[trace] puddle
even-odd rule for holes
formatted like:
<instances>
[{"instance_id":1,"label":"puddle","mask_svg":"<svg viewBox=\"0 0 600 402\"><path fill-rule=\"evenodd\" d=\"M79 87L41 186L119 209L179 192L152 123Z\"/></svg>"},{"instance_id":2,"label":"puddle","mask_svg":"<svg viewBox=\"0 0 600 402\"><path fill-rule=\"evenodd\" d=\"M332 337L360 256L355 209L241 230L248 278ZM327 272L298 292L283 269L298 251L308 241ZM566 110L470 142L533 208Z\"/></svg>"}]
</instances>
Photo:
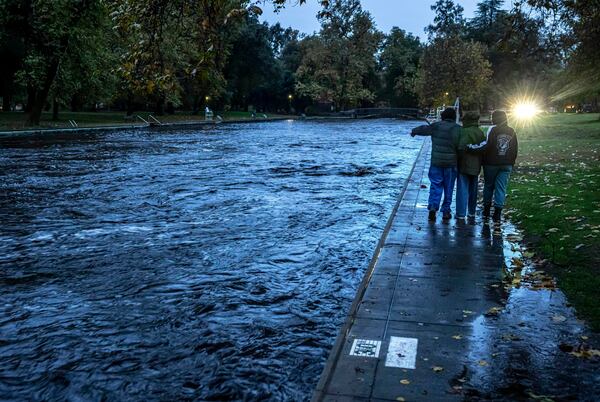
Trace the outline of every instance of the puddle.
<instances>
[{"instance_id":1,"label":"puddle","mask_svg":"<svg viewBox=\"0 0 600 402\"><path fill-rule=\"evenodd\" d=\"M533 254L520 244L523 235L512 225L506 222L501 229L484 225L483 233L493 247L502 247L504 258L504 277L502 281L490 284L491 290L498 295L498 305L476 319L473 324L472 336L467 361L472 362L465 370L459 381L449 385L468 400L536 400L551 401L574 400L598 400L600 377L600 356L593 356L598 348L598 337L587 329L584 322L577 318L574 311L552 277L538 268L530 258Z\"/></svg>"}]
</instances>

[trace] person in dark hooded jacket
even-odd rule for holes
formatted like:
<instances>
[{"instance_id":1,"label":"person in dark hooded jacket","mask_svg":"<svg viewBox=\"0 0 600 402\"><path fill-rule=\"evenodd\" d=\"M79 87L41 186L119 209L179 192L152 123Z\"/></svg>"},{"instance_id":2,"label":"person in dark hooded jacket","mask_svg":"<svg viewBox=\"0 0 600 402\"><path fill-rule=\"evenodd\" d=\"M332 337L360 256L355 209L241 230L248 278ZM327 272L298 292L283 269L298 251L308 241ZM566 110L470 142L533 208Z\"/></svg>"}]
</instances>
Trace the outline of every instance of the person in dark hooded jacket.
<instances>
[{"instance_id":1,"label":"person in dark hooded jacket","mask_svg":"<svg viewBox=\"0 0 600 402\"><path fill-rule=\"evenodd\" d=\"M518 144L517 135L514 129L508 126L508 121L507 114L503 111L494 111L492 115L492 121L493 125L488 131L487 140L477 145L471 145L468 147L471 151L482 153L483 157L484 184L483 201L484 208L483 213L484 218L489 218L491 212L492 202L492 197L494 209L493 222L501 222L501 213L504 206L509 179L518 154Z\"/></svg>"},{"instance_id":2,"label":"person in dark hooded jacket","mask_svg":"<svg viewBox=\"0 0 600 402\"><path fill-rule=\"evenodd\" d=\"M431 164L428 175L431 184L428 203L429 217L429 221L435 221L436 217L436 213L440 207L440 204L443 194L444 198L441 208L444 220L451 220L451 207L453 192L457 175L457 150L460 126L455 122L456 116L456 111L452 108L447 108L441 114L441 121L428 125L424 125L417 127L412 130L411 135L430 136L432 140L432 145Z\"/></svg>"}]
</instances>

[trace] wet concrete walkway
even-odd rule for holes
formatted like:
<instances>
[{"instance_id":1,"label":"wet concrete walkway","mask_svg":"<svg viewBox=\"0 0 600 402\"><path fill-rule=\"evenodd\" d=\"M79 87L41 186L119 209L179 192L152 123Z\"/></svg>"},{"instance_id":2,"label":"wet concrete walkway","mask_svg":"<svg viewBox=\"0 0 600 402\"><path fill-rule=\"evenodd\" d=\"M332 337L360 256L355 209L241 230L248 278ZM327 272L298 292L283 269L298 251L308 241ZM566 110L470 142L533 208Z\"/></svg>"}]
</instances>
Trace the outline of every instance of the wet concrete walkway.
<instances>
[{"instance_id":1,"label":"wet concrete walkway","mask_svg":"<svg viewBox=\"0 0 600 402\"><path fill-rule=\"evenodd\" d=\"M335 344L313 397L314 401L355 401L359 400L416 401L489 400L600 400L600 363L595 350L599 342L576 317L560 291L551 287L527 286L513 275L507 279L511 259L521 260L518 242L510 243L511 236L518 240L518 235L508 223L499 231L478 220L475 225L455 223L427 222L429 145L427 141L381 242L381 246L364 279L346 322ZM541 273L531 270L532 277L540 277Z\"/></svg>"}]
</instances>

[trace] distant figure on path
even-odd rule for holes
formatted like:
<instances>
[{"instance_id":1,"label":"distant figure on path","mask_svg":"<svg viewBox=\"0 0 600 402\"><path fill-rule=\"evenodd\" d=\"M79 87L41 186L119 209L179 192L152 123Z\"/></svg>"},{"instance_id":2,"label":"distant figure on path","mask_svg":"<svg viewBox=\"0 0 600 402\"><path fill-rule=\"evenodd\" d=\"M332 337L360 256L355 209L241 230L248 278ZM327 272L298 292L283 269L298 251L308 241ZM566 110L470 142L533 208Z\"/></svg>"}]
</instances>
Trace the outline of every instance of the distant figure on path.
<instances>
[{"instance_id":1,"label":"distant figure on path","mask_svg":"<svg viewBox=\"0 0 600 402\"><path fill-rule=\"evenodd\" d=\"M435 221L437 212L440 206L441 199L443 193L444 197L442 205L443 220L449 220L452 216L451 210L452 196L457 174L457 151L460 126L455 122L456 118L456 111L452 108L447 108L441 114L441 121L428 125L424 125L417 127L412 130L411 135L431 136L432 140L432 149L431 164L428 176L431 184L428 203L429 217L429 221Z\"/></svg>"},{"instance_id":2,"label":"distant figure on path","mask_svg":"<svg viewBox=\"0 0 600 402\"><path fill-rule=\"evenodd\" d=\"M468 145L479 144L486 140L486 136L478 126L480 114L476 112L466 112L463 118L463 126L460 131L458 150L458 172L456 202L456 219L465 219L467 214L467 207L469 218L474 218L476 211L478 191L478 183L479 175L481 170L482 158L481 154L467 152Z\"/></svg>"},{"instance_id":3,"label":"distant figure on path","mask_svg":"<svg viewBox=\"0 0 600 402\"><path fill-rule=\"evenodd\" d=\"M495 111L492 115L492 121L493 125L489 130L487 136L487 140L478 145L473 145L467 146L471 151L483 153L484 188L483 197L483 203L484 207L483 214L483 218L489 218L491 212L492 200L494 208L493 221L499 223L501 220L501 213L504 206L509 179L518 154L518 142L516 133L514 129L508 126L507 114L503 111Z\"/></svg>"}]
</instances>

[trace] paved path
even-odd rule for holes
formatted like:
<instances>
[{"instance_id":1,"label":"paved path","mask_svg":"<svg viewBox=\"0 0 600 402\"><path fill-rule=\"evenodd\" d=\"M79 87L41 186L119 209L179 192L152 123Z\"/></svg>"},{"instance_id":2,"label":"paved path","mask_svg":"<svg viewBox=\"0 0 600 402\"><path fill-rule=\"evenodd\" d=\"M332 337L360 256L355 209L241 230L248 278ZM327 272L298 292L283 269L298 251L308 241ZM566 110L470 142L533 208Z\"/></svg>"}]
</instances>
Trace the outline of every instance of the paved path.
<instances>
[{"instance_id":1,"label":"paved path","mask_svg":"<svg viewBox=\"0 0 600 402\"><path fill-rule=\"evenodd\" d=\"M381 242L381 247L360 288L347 321L333 349L313 398L317 401L387 400L391 401L502 400L532 400L536 397L551 396L558 399L600 400L600 375L598 358L578 358L568 353L570 347L578 347L589 335L585 327L567 306L563 294L555 290L533 290L522 287L512 288L503 282L507 243L500 233L490 233L490 227L479 222L475 225L437 222L433 224L427 222L429 145L427 141Z\"/></svg>"}]
</instances>

